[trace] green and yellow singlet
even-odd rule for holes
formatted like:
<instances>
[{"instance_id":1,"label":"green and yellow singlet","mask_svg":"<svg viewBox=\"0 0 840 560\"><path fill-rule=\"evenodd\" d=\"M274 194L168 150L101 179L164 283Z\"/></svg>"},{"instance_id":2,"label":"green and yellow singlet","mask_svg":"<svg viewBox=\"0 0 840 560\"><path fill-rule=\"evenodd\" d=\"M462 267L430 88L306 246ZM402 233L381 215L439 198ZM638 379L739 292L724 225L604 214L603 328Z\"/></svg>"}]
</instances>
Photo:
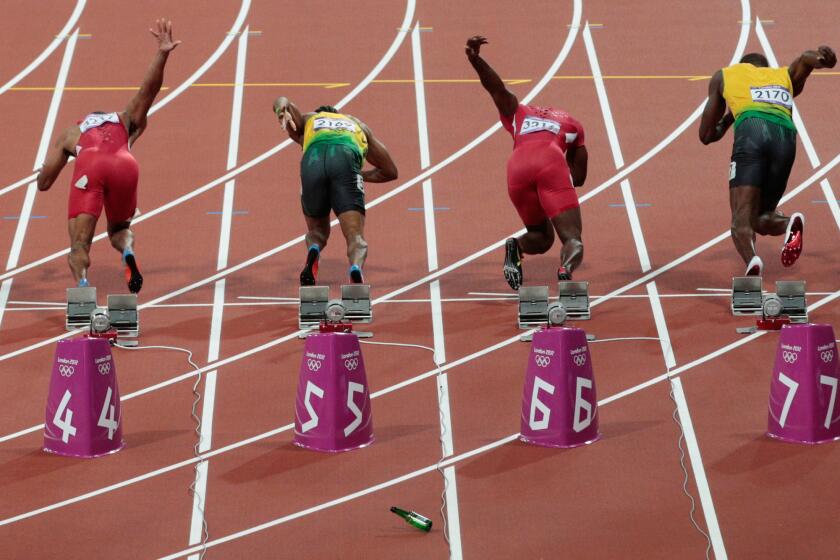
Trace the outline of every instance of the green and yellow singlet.
<instances>
[{"instance_id":1,"label":"green and yellow singlet","mask_svg":"<svg viewBox=\"0 0 840 560\"><path fill-rule=\"evenodd\" d=\"M357 152L364 160L368 147L367 138L358 120L353 117L338 113L320 112L308 119L304 128L303 148L304 154L311 145L323 143L347 145Z\"/></svg>"},{"instance_id":2,"label":"green and yellow singlet","mask_svg":"<svg viewBox=\"0 0 840 560\"><path fill-rule=\"evenodd\" d=\"M779 68L757 67L748 63L740 63L722 69L723 79L723 96L735 118L735 127L746 117L760 117L794 130L795 126L792 120L793 88L787 67Z\"/></svg>"}]
</instances>

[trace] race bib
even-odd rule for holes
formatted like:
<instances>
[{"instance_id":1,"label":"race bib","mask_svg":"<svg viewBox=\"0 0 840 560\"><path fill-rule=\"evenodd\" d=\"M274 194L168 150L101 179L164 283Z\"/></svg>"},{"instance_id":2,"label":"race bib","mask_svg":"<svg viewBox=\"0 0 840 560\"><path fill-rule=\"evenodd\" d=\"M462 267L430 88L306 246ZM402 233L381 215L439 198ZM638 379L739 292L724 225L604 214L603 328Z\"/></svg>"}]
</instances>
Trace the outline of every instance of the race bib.
<instances>
[{"instance_id":1,"label":"race bib","mask_svg":"<svg viewBox=\"0 0 840 560\"><path fill-rule=\"evenodd\" d=\"M767 103L782 106L790 110L792 109L792 94L784 87L776 85L767 85L769 86L754 87L750 87L752 102Z\"/></svg>"},{"instance_id":2,"label":"race bib","mask_svg":"<svg viewBox=\"0 0 840 560\"><path fill-rule=\"evenodd\" d=\"M314 119L313 126L313 131L324 130L331 130L352 132L356 132L356 125L352 120L340 118L322 117L318 117Z\"/></svg>"},{"instance_id":3,"label":"race bib","mask_svg":"<svg viewBox=\"0 0 840 560\"><path fill-rule=\"evenodd\" d=\"M528 134L541 131L547 131L555 134L559 134L561 127L560 123L552 120L530 116L526 117L521 126L519 132L520 135Z\"/></svg>"},{"instance_id":4,"label":"race bib","mask_svg":"<svg viewBox=\"0 0 840 560\"><path fill-rule=\"evenodd\" d=\"M114 112L115 113L101 114L91 114L86 117L79 126L81 132L83 133L89 130L100 126L107 122L119 124L120 120L118 114Z\"/></svg>"}]
</instances>

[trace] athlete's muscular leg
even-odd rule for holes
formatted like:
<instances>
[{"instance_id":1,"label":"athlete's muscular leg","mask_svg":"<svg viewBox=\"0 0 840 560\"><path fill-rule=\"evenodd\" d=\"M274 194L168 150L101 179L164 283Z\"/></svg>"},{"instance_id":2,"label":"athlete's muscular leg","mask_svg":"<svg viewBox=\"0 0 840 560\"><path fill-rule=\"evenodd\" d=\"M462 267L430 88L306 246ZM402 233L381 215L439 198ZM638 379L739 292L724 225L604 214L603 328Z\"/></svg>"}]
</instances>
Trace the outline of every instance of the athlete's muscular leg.
<instances>
[{"instance_id":1,"label":"athlete's muscular leg","mask_svg":"<svg viewBox=\"0 0 840 560\"><path fill-rule=\"evenodd\" d=\"M133 252L134 238L133 232L130 228L130 222L126 221L127 222L109 223L108 226L108 231L109 239L113 248L122 254L127 249Z\"/></svg>"},{"instance_id":2,"label":"athlete's muscular leg","mask_svg":"<svg viewBox=\"0 0 840 560\"><path fill-rule=\"evenodd\" d=\"M304 216L307 227L307 232L305 236L305 240L307 249L315 243L322 251L325 247L331 232L329 215L321 217L316 217Z\"/></svg>"},{"instance_id":3,"label":"athlete's muscular leg","mask_svg":"<svg viewBox=\"0 0 840 560\"><path fill-rule=\"evenodd\" d=\"M777 211L770 211L759 215L754 225L754 229L757 234L765 236L779 236L785 233L790 218Z\"/></svg>"},{"instance_id":4,"label":"athlete's muscular leg","mask_svg":"<svg viewBox=\"0 0 840 560\"><path fill-rule=\"evenodd\" d=\"M77 284L82 278L87 278L87 271L90 265L90 261L89 252L97 221L97 217L89 214L82 213L68 221L68 228L70 240L70 252L68 256L68 263Z\"/></svg>"},{"instance_id":5,"label":"athlete's muscular leg","mask_svg":"<svg viewBox=\"0 0 840 560\"><path fill-rule=\"evenodd\" d=\"M582 221L580 209L581 208L577 207L566 210L550 219L563 245L561 252L561 258L562 266L566 268L569 273L576 269L582 262L584 254L584 247L581 239L582 229Z\"/></svg>"},{"instance_id":6,"label":"athlete's muscular leg","mask_svg":"<svg viewBox=\"0 0 840 560\"><path fill-rule=\"evenodd\" d=\"M735 247L744 262L748 264L755 255L755 234L759 219L758 215L760 199L760 188L753 186L737 186L730 189L730 203L732 215L731 234Z\"/></svg>"},{"instance_id":7,"label":"athlete's muscular leg","mask_svg":"<svg viewBox=\"0 0 840 560\"><path fill-rule=\"evenodd\" d=\"M338 215L342 232L347 242L347 254L350 265L356 265L361 268L364 264L368 251L368 245L364 238L364 225L365 217L361 212L353 210L347 210Z\"/></svg>"},{"instance_id":8,"label":"athlete's muscular leg","mask_svg":"<svg viewBox=\"0 0 840 560\"><path fill-rule=\"evenodd\" d=\"M554 233L550 221L546 219L543 223L536 225L526 225L527 232L516 239L520 249L523 254L542 254L548 251L552 247L554 240Z\"/></svg>"}]
</instances>

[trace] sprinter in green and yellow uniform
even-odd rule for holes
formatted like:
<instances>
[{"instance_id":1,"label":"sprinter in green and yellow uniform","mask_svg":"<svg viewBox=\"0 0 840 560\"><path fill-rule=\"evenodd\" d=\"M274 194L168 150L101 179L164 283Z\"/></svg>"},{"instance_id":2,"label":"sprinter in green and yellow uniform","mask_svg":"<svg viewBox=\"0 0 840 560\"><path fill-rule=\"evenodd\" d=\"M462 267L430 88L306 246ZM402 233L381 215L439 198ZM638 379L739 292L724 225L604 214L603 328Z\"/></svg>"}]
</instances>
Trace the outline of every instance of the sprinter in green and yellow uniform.
<instances>
[{"instance_id":1,"label":"sprinter in green and yellow uniform","mask_svg":"<svg viewBox=\"0 0 840 560\"><path fill-rule=\"evenodd\" d=\"M325 247L330 234L330 210L336 214L347 243L347 253L350 265L349 276L353 283L364 283L362 270L367 254L367 244L364 238L365 204L364 182L387 182L397 178L397 169L388 151L366 125L353 116L342 113L333 106L321 106L311 113L302 114L298 108L285 97L279 97L274 104L274 111L290 138L302 146L303 156L301 163L301 202L308 229L306 236L307 261L300 275L300 285L316 285L320 253ZM364 160L373 165L373 169L362 170Z\"/></svg>"},{"instance_id":2,"label":"sprinter in green and yellow uniform","mask_svg":"<svg viewBox=\"0 0 840 560\"><path fill-rule=\"evenodd\" d=\"M763 275L763 263L755 250L755 235L785 236L780 258L783 266L791 266L801 254L803 242L804 216L797 212L788 217L777 211L777 206L785 191L795 157L796 147L796 129L792 118L793 98L801 93L808 77L814 69L835 67L836 55L830 47L821 46L815 51L805 51L788 67L771 69L765 56L757 53L746 54L739 63L717 71L712 77L709 87L709 97L702 116L699 133L700 139L706 145L721 139L730 126L735 125L734 141L729 173L730 203L732 213L731 234L736 248L747 266L746 275Z\"/></svg>"}]
</instances>

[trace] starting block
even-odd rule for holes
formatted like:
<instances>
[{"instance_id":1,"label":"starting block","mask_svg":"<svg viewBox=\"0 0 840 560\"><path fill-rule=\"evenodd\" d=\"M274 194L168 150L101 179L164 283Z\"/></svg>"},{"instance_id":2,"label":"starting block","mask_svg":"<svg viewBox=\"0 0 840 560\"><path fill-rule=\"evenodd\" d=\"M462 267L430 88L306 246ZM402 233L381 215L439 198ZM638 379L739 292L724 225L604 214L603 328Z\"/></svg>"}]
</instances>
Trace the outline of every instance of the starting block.
<instances>
[{"instance_id":1,"label":"starting block","mask_svg":"<svg viewBox=\"0 0 840 560\"><path fill-rule=\"evenodd\" d=\"M107 295L108 306L107 306L111 327L115 329L120 337L139 337L139 313L136 294L130 294L128 295Z\"/></svg>"},{"instance_id":2,"label":"starting block","mask_svg":"<svg viewBox=\"0 0 840 560\"><path fill-rule=\"evenodd\" d=\"M120 396L116 378L116 369L109 342L102 338L81 337L57 342L47 402L44 435L43 451L66 456L91 458L116 452L124 446L122 435Z\"/></svg>"},{"instance_id":3,"label":"starting block","mask_svg":"<svg viewBox=\"0 0 840 560\"><path fill-rule=\"evenodd\" d=\"M299 297L299 329L304 330L313 330L325 321L332 323L339 323L343 321L351 324L360 323L371 323L373 319L370 295L370 285L359 284L341 285L341 300L329 300L330 290L329 286L305 286L300 288ZM356 336L364 338L372 336L371 333L357 332ZM299 336L306 339L307 334Z\"/></svg>"},{"instance_id":4,"label":"starting block","mask_svg":"<svg viewBox=\"0 0 840 560\"><path fill-rule=\"evenodd\" d=\"M80 288L68 288L66 292L67 299L65 329L69 331L89 327L91 313L97 308L97 295L95 287L82 287Z\"/></svg>"},{"instance_id":5,"label":"starting block","mask_svg":"<svg viewBox=\"0 0 840 560\"><path fill-rule=\"evenodd\" d=\"M585 332L580 328L548 327L535 332L529 356L522 401L520 439L525 442L548 447L572 448L592 443L601 438L598 426L596 390L592 367L592 362Z\"/></svg>"},{"instance_id":6,"label":"starting block","mask_svg":"<svg viewBox=\"0 0 840 560\"><path fill-rule=\"evenodd\" d=\"M795 443L814 444L840 440L840 415L837 411L837 396L839 380L837 348L833 328L829 325L805 324L801 325L787 325L782 327L776 355L770 392L767 435L772 438Z\"/></svg>"},{"instance_id":7,"label":"starting block","mask_svg":"<svg viewBox=\"0 0 840 560\"><path fill-rule=\"evenodd\" d=\"M760 317L755 327L737 328L737 332L744 334L752 333L759 329L764 330L778 330L786 323L807 323L808 319L804 281L776 281L776 293L763 293L761 276L734 277L731 300L731 309L734 316L752 315Z\"/></svg>"},{"instance_id":8,"label":"starting block","mask_svg":"<svg viewBox=\"0 0 840 560\"><path fill-rule=\"evenodd\" d=\"M588 320L591 316L588 289L588 282L560 281L558 285L558 302L549 303L548 286L520 287L518 294L518 328L528 330L541 326L560 326L568 320ZM527 333L520 338L526 342L531 341L533 337L531 333Z\"/></svg>"},{"instance_id":9,"label":"starting block","mask_svg":"<svg viewBox=\"0 0 840 560\"><path fill-rule=\"evenodd\" d=\"M295 412L294 444L312 450L327 452L342 452L367 446L374 441L369 391L366 381L365 368L358 338L353 332L317 332L306 337L303 357L301 362Z\"/></svg>"}]
</instances>

